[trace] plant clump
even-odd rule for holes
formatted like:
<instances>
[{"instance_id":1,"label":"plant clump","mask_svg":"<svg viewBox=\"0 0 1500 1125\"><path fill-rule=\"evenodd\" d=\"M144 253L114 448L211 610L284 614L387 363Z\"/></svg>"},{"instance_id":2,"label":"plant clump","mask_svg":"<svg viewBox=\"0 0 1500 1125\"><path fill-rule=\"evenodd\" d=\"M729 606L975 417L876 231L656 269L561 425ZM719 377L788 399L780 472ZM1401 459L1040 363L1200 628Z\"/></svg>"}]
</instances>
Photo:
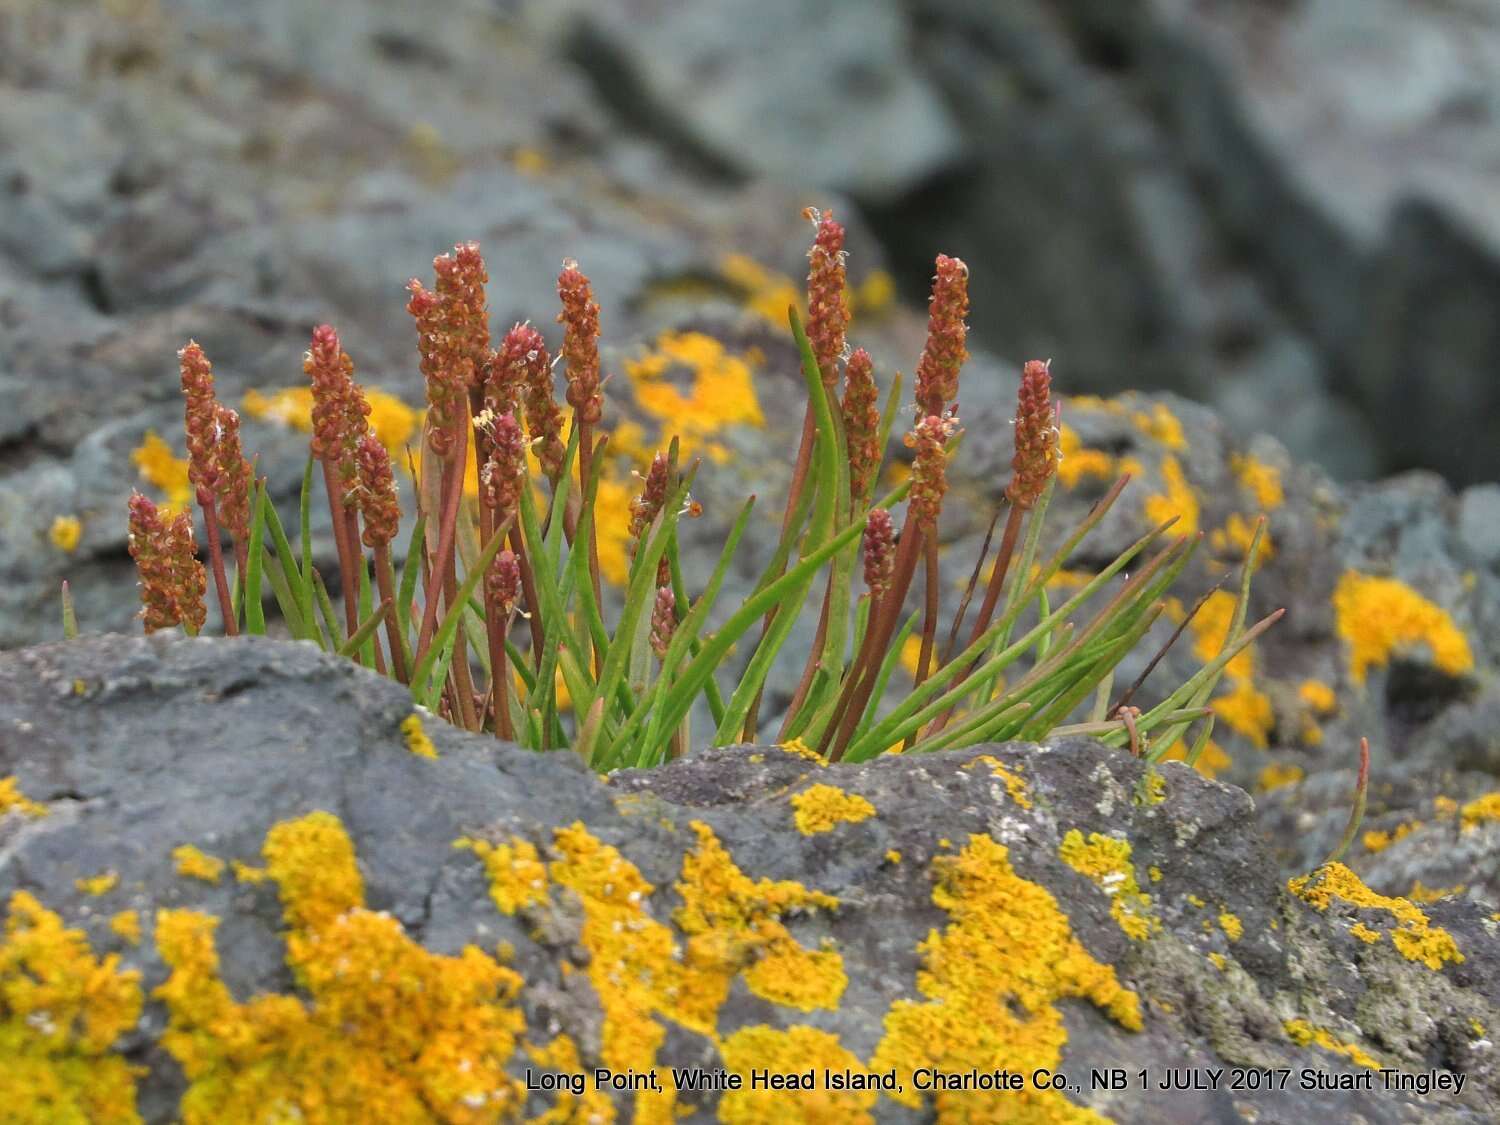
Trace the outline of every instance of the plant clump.
<instances>
[{"instance_id":1,"label":"plant clump","mask_svg":"<svg viewBox=\"0 0 1500 1125\"><path fill-rule=\"evenodd\" d=\"M1114 668L1154 625L1200 539L1178 506L1098 572L1074 576L1068 565L1127 485L1123 475L1059 544L1042 530L1069 436L1059 422L1049 362L1026 363L1014 419L1015 453L991 529L1003 526L993 558L988 537L956 615L940 621L940 533L950 465L964 440L958 404L967 340L969 268L959 258L939 254L905 442L913 464L907 478L883 494L877 484L902 409L898 375L883 394L870 352L853 345L844 228L827 213L808 212L814 226L803 316L782 288L808 403L772 558L739 607L721 605L720 592L753 517L754 496L738 512L706 583L688 587L679 524L702 510L690 492L702 462L728 456L713 436L726 422L762 425L751 374L764 356L734 356L702 333L668 332L627 368L642 408L678 430L656 450L645 449L633 422L611 428L600 349L600 307L586 272L569 258L557 276L563 404L558 402L549 343L539 328L519 323L492 342L486 293L489 267L471 241L433 259L433 280L407 286L427 413L395 427L382 397L355 382L355 364L332 325L315 327L303 365L308 384L285 401L257 396L251 412L282 412L309 431L311 448L292 536L240 446L239 415L216 401L210 357L193 341L179 355L187 450L185 476L203 520L207 565L198 562L190 513L163 514L141 496L131 501L132 551L140 569L145 628L203 629L211 584L225 632L265 633L271 599L287 632L409 685L415 704L456 724L541 750L569 745L599 771L656 764L700 742L691 725L708 715L714 745L759 735L765 687L799 618L815 611L818 623L791 700L781 708L776 742L805 744L823 761L866 759L893 747L916 752L1071 730L1097 734L1153 762L1172 750L1197 760L1216 716L1241 730L1261 721L1215 691L1275 617L1247 625L1248 571L1214 620L1224 625L1198 671L1143 710L1130 702L1140 683L1111 703ZM336 562L315 561L310 533L315 470L320 468ZM168 482L172 451L159 438L138 454L142 469ZM628 454L647 468L634 495L606 468ZM1141 413L1144 428L1182 438L1171 412ZM1246 488L1270 496L1274 474L1246 462ZM912 652L912 691L899 699L892 671ZM1257 559L1264 526L1246 524L1246 560ZM682 364L694 374L688 393L663 375ZM414 466L413 495L402 501L397 467Z\"/></svg>"}]
</instances>

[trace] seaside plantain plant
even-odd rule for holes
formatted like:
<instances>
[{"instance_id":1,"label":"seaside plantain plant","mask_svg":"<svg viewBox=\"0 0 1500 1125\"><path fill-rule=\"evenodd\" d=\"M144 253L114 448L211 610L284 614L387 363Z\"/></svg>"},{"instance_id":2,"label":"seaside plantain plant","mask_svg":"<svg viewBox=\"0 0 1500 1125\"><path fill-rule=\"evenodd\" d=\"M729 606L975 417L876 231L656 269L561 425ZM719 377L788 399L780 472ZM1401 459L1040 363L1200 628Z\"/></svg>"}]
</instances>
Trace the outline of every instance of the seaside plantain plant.
<instances>
[{"instance_id":1,"label":"seaside plantain plant","mask_svg":"<svg viewBox=\"0 0 1500 1125\"><path fill-rule=\"evenodd\" d=\"M695 745L689 719L700 700L713 722L713 745L756 740L764 683L798 617L819 599L817 634L776 735L831 760L861 761L895 748L915 752L1061 733L1091 733L1154 763L1197 724L1186 760L1195 762L1213 730L1209 700L1227 664L1282 614L1246 626L1250 578L1264 526L1258 525L1241 573L1233 623L1221 651L1147 710L1131 705L1144 676L1115 696L1115 668L1148 633L1202 537L1173 536L1171 520L1151 529L1056 607L1047 586L1116 501L1129 480L1122 476L1048 555L1040 548L1060 451L1048 363L1025 364L1016 412L1012 476L954 618L940 629L938 535L947 466L963 440L955 402L966 350L967 268L959 259L938 255L925 346L916 368L911 473L900 486L879 495L882 460L900 408L900 375L893 379L882 410L870 354L849 348L843 229L830 215L814 212L806 322L788 310L808 397L804 423L774 556L747 598L710 631L707 627L757 499L745 500L704 588L688 591L680 562L679 520L700 510L689 494L700 464L680 465L677 440L656 454L630 507L632 549L622 597L604 599L594 517L606 451L598 344L598 305L578 264L567 260L558 279L569 419L554 398L553 363L542 333L521 323L491 347L483 259L472 242L434 259L435 284L408 283L428 403L418 451L407 450L414 483L414 524L398 563L392 550L402 521L390 453L368 429L369 406L333 327L316 328L303 365L312 387L312 434L294 542L241 448L238 415L215 400L211 363L195 342L179 352L191 484L203 521L208 565L200 563L189 512L168 519L143 495L130 498L130 550L138 565L145 629L203 629L210 583L227 633L264 634L267 585L289 632L408 685L416 702L457 724L539 750L570 746L597 770L654 765ZM311 555L310 510L318 474L331 512L342 615ZM921 638L913 689L895 700L892 672L909 637ZM1002 514L1004 528L973 619L965 625ZM736 646L749 650L743 672L728 684L718 678ZM465 498L465 467L477 467L478 501ZM923 579L913 612L906 609L919 568ZM65 591L66 632L77 631ZM1182 630L1146 666L1149 674Z\"/></svg>"}]
</instances>

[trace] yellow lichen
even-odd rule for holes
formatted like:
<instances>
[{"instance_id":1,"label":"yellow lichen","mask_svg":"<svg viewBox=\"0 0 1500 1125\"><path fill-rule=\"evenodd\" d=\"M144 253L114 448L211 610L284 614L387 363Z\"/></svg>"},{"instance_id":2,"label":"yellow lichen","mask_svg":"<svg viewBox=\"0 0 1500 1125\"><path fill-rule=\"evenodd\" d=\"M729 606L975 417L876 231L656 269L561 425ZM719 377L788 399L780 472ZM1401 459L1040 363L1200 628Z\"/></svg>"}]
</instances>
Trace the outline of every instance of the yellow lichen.
<instances>
[{"instance_id":1,"label":"yellow lichen","mask_svg":"<svg viewBox=\"0 0 1500 1125\"><path fill-rule=\"evenodd\" d=\"M1153 404L1150 411L1140 410L1133 413L1132 422L1141 433L1154 440L1172 452L1187 452L1188 445L1181 422L1166 405L1158 402Z\"/></svg>"},{"instance_id":2,"label":"yellow lichen","mask_svg":"<svg viewBox=\"0 0 1500 1125\"><path fill-rule=\"evenodd\" d=\"M1010 798L1019 806L1026 809L1032 808L1032 802L1027 790L1026 782L1019 774L1019 765L1014 771L992 755L985 754L977 756L964 766L965 770L981 764L989 768L993 776L1003 782Z\"/></svg>"},{"instance_id":3,"label":"yellow lichen","mask_svg":"<svg viewBox=\"0 0 1500 1125\"><path fill-rule=\"evenodd\" d=\"M139 912L133 909L128 909L119 912L112 916L109 922L110 930L132 946L139 946L142 935L142 930Z\"/></svg>"},{"instance_id":4,"label":"yellow lichen","mask_svg":"<svg viewBox=\"0 0 1500 1125\"><path fill-rule=\"evenodd\" d=\"M1269 513L1282 505L1285 498L1280 471L1276 468L1248 455L1231 455L1230 467L1242 487L1253 496L1260 511Z\"/></svg>"},{"instance_id":5,"label":"yellow lichen","mask_svg":"<svg viewBox=\"0 0 1500 1125\"><path fill-rule=\"evenodd\" d=\"M484 863L492 900L503 913L513 914L518 910L548 901L546 868L533 844L528 841L517 839L513 843L496 845L483 840L462 838L454 842L455 848L473 851Z\"/></svg>"},{"instance_id":6,"label":"yellow lichen","mask_svg":"<svg viewBox=\"0 0 1500 1125\"><path fill-rule=\"evenodd\" d=\"M1473 658L1467 639L1446 611L1396 579L1366 575L1348 569L1341 578L1332 597L1337 631L1348 647L1350 677L1357 683L1364 683L1369 669L1387 664L1392 656L1422 645L1428 650L1434 667L1453 677L1472 670Z\"/></svg>"},{"instance_id":7,"label":"yellow lichen","mask_svg":"<svg viewBox=\"0 0 1500 1125\"><path fill-rule=\"evenodd\" d=\"M616 1110L610 1095L587 1080L582 1093L575 1095L567 1088L558 1090L554 1105L541 1115L528 1119L527 1125L606 1125L616 1120ZM528 1043L524 1047L529 1058L540 1067L568 1074L586 1074L577 1046L568 1034L560 1034L541 1047ZM670 1082L670 1071L661 1076L664 1081Z\"/></svg>"},{"instance_id":8,"label":"yellow lichen","mask_svg":"<svg viewBox=\"0 0 1500 1125\"><path fill-rule=\"evenodd\" d=\"M1151 882L1159 882L1164 878L1163 873L1160 868L1155 865L1148 866L1148 876Z\"/></svg>"},{"instance_id":9,"label":"yellow lichen","mask_svg":"<svg viewBox=\"0 0 1500 1125\"><path fill-rule=\"evenodd\" d=\"M829 1032L801 1025L783 1029L760 1025L741 1028L724 1040L721 1049L726 1070L743 1075L743 1088L726 1092L719 1105L718 1120L729 1125L761 1125L766 1122L858 1123L874 1121L870 1113L879 1095L873 1090L826 1089L821 1077L827 1071L861 1076L867 1073L862 1063ZM760 1069L779 1075L801 1074L812 1067L816 1081L812 1090L754 1089L750 1079L751 1070Z\"/></svg>"},{"instance_id":10,"label":"yellow lichen","mask_svg":"<svg viewBox=\"0 0 1500 1125\"><path fill-rule=\"evenodd\" d=\"M1257 788L1262 792L1269 792L1279 788L1300 783L1305 779L1305 772L1301 766L1273 763L1261 769L1257 779Z\"/></svg>"},{"instance_id":11,"label":"yellow lichen","mask_svg":"<svg viewBox=\"0 0 1500 1125\"><path fill-rule=\"evenodd\" d=\"M1255 521L1239 513L1230 513L1223 526L1210 532L1209 538L1211 548L1216 554L1243 557L1254 541L1256 526ZM1275 556L1273 537L1266 531L1262 535L1256 555L1252 562L1252 570L1257 569Z\"/></svg>"},{"instance_id":12,"label":"yellow lichen","mask_svg":"<svg viewBox=\"0 0 1500 1125\"><path fill-rule=\"evenodd\" d=\"M1275 720L1270 698L1254 686L1255 666L1254 646L1247 646L1230 659L1223 670L1228 689L1209 703L1216 715L1224 724L1243 735L1259 748L1266 748ZM1189 627L1194 638L1193 651L1200 660L1211 661L1223 650L1228 638L1236 606L1236 597L1224 590L1215 590L1206 600L1192 620Z\"/></svg>"},{"instance_id":13,"label":"yellow lichen","mask_svg":"<svg viewBox=\"0 0 1500 1125\"><path fill-rule=\"evenodd\" d=\"M1380 1062L1355 1044L1338 1042L1328 1031L1316 1027L1303 1019L1290 1019L1283 1022L1284 1029L1291 1040L1299 1046L1315 1045L1323 1049L1343 1055L1355 1064L1372 1069L1381 1069Z\"/></svg>"},{"instance_id":14,"label":"yellow lichen","mask_svg":"<svg viewBox=\"0 0 1500 1125\"><path fill-rule=\"evenodd\" d=\"M1195 907L1200 908L1205 907L1207 902L1195 893L1191 893L1186 896L1186 900Z\"/></svg>"},{"instance_id":15,"label":"yellow lichen","mask_svg":"<svg viewBox=\"0 0 1500 1125\"><path fill-rule=\"evenodd\" d=\"M147 430L141 445L132 451L131 458L143 478L164 494L166 514L174 514L187 508L192 500L193 490L189 480L187 459L175 456L170 446L152 430Z\"/></svg>"},{"instance_id":16,"label":"yellow lichen","mask_svg":"<svg viewBox=\"0 0 1500 1125\"><path fill-rule=\"evenodd\" d=\"M1446 819L1457 815L1459 808L1458 801L1443 795L1439 795L1433 798L1434 813L1440 818Z\"/></svg>"},{"instance_id":17,"label":"yellow lichen","mask_svg":"<svg viewBox=\"0 0 1500 1125\"><path fill-rule=\"evenodd\" d=\"M81 521L75 516L58 515L52 522L49 529L49 539L53 546L66 553L71 553L76 550L81 539L82 527Z\"/></svg>"},{"instance_id":18,"label":"yellow lichen","mask_svg":"<svg viewBox=\"0 0 1500 1125\"><path fill-rule=\"evenodd\" d=\"M1430 903L1462 893L1465 889L1466 884L1459 884L1445 888L1429 888L1418 879L1408 892L1406 897L1416 903Z\"/></svg>"},{"instance_id":19,"label":"yellow lichen","mask_svg":"<svg viewBox=\"0 0 1500 1125\"><path fill-rule=\"evenodd\" d=\"M1373 929L1360 922L1356 922L1349 928L1349 933L1368 945L1378 942L1383 935L1381 931Z\"/></svg>"},{"instance_id":20,"label":"yellow lichen","mask_svg":"<svg viewBox=\"0 0 1500 1125\"><path fill-rule=\"evenodd\" d=\"M1221 912L1218 917L1219 924L1230 941L1237 942L1243 936L1243 925L1241 921L1235 914L1228 912Z\"/></svg>"},{"instance_id":21,"label":"yellow lichen","mask_svg":"<svg viewBox=\"0 0 1500 1125\"><path fill-rule=\"evenodd\" d=\"M1462 963L1464 958L1450 934L1438 927L1431 926L1427 915L1408 899L1383 896L1368 888L1353 871L1340 862L1325 865L1309 875L1292 878L1288 883L1289 890L1319 910L1326 910L1336 899L1360 909L1374 909L1389 912L1400 923L1390 936L1395 947L1407 959L1419 962L1434 970L1440 969L1445 962Z\"/></svg>"},{"instance_id":22,"label":"yellow lichen","mask_svg":"<svg viewBox=\"0 0 1500 1125\"><path fill-rule=\"evenodd\" d=\"M639 408L654 418L669 423L679 438L684 457L703 446L712 458L714 454L705 444L729 425L764 426L764 418L755 392L752 365L759 355L731 353L719 339L703 333L667 331L658 336L644 356L624 363ZM685 372L690 385L685 392L672 377L674 371ZM728 454L713 459L724 461Z\"/></svg>"},{"instance_id":23,"label":"yellow lichen","mask_svg":"<svg viewBox=\"0 0 1500 1125\"><path fill-rule=\"evenodd\" d=\"M1071 490L1086 478L1111 479L1115 474L1115 460L1107 453L1098 449L1084 447L1078 434L1070 425L1064 423L1059 426L1059 458L1057 464L1057 478L1063 487Z\"/></svg>"},{"instance_id":24,"label":"yellow lichen","mask_svg":"<svg viewBox=\"0 0 1500 1125\"><path fill-rule=\"evenodd\" d=\"M1177 520L1170 532L1175 536L1194 536L1199 529L1200 509L1199 498L1187 481L1178 458L1168 453L1162 460L1160 469L1165 491L1148 495L1144 501L1146 519L1153 524L1158 524L1177 516Z\"/></svg>"},{"instance_id":25,"label":"yellow lichen","mask_svg":"<svg viewBox=\"0 0 1500 1125\"><path fill-rule=\"evenodd\" d=\"M366 387L363 392L371 409L368 418L369 428L393 456L404 453L404 447L414 440L422 413L394 395L379 389ZM242 409L250 418L278 423L303 432L311 431L313 402L311 388L306 386L295 386L267 393L252 389L242 399Z\"/></svg>"},{"instance_id":26,"label":"yellow lichen","mask_svg":"<svg viewBox=\"0 0 1500 1125\"><path fill-rule=\"evenodd\" d=\"M472 945L453 957L434 955L406 936L396 918L366 909L352 843L335 816L317 812L272 827L262 851L267 867L278 886L286 924L287 962L307 999L272 993L238 1004L219 976L214 931L219 919L191 910L160 910L155 939L171 975L152 995L165 1003L171 1020L160 1041L180 1064L189 1084L179 1109L185 1125L292 1120L330 1124L346 1121L439 1121L466 1124L510 1119L517 1114L524 1091L505 1070L525 1022L514 1002L522 980Z\"/></svg>"},{"instance_id":27,"label":"yellow lichen","mask_svg":"<svg viewBox=\"0 0 1500 1125\"><path fill-rule=\"evenodd\" d=\"M264 868L247 864L239 860L231 860L231 869L233 876L237 881L253 885L261 883L269 878L269 872Z\"/></svg>"},{"instance_id":28,"label":"yellow lichen","mask_svg":"<svg viewBox=\"0 0 1500 1125\"><path fill-rule=\"evenodd\" d=\"M1411 833L1423 827L1422 821L1415 821L1401 824L1391 830L1370 830L1363 833L1361 839L1366 850L1372 853L1377 853L1384 850L1392 844L1404 838Z\"/></svg>"},{"instance_id":29,"label":"yellow lichen","mask_svg":"<svg viewBox=\"0 0 1500 1125\"><path fill-rule=\"evenodd\" d=\"M893 849L888 849L885 854L886 861L893 864L899 864L902 860L902 854L899 850Z\"/></svg>"},{"instance_id":30,"label":"yellow lichen","mask_svg":"<svg viewBox=\"0 0 1500 1125\"><path fill-rule=\"evenodd\" d=\"M1060 858L1076 871L1086 876L1111 898L1111 914L1124 933L1134 940L1144 940L1160 928L1160 923L1150 912L1151 898L1140 889L1131 858L1131 847L1127 841L1092 833L1086 840L1079 829L1068 831L1059 847Z\"/></svg>"},{"instance_id":31,"label":"yellow lichen","mask_svg":"<svg viewBox=\"0 0 1500 1125\"><path fill-rule=\"evenodd\" d=\"M786 310L795 305L805 317L805 297L800 286L789 276L773 271L746 255L736 253L723 256L718 263L718 271L723 280L741 291L746 307L775 331L790 333Z\"/></svg>"},{"instance_id":32,"label":"yellow lichen","mask_svg":"<svg viewBox=\"0 0 1500 1125\"><path fill-rule=\"evenodd\" d=\"M33 818L47 817L49 810L45 804L28 799L20 790L17 776L12 775L0 779L0 818L12 810L22 816Z\"/></svg>"},{"instance_id":33,"label":"yellow lichen","mask_svg":"<svg viewBox=\"0 0 1500 1125\"><path fill-rule=\"evenodd\" d=\"M800 738L793 738L787 742L779 743L777 748L785 752L813 762L821 766L826 766L827 762L816 750L809 746Z\"/></svg>"},{"instance_id":34,"label":"yellow lichen","mask_svg":"<svg viewBox=\"0 0 1500 1125\"><path fill-rule=\"evenodd\" d=\"M115 1041L135 1027L143 1004L139 971L120 969L117 953L96 960L81 930L66 928L60 916L48 910L31 894L20 890L11 895L0 954L0 1120L11 1122L51 1122L96 1125L133 1125L141 1120L135 1109L135 1078L143 1072L109 1049Z\"/></svg>"},{"instance_id":35,"label":"yellow lichen","mask_svg":"<svg viewBox=\"0 0 1500 1125\"><path fill-rule=\"evenodd\" d=\"M399 724L407 749L415 756L436 760L439 756L435 746L430 737L426 732L419 714L413 711Z\"/></svg>"},{"instance_id":36,"label":"yellow lichen","mask_svg":"<svg viewBox=\"0 0 1500 1125\"><path fill-rule=\"evenodd\" d=\"M805 836L828 832L843 823L858 823L875 815L875 807L866 799L833 786L818 784L792 796L791 803L795 811L794 822L798 831Z\"/></svg>"},{"instance_id":37,"label":"yellow lichen","mask_svg":"<svg viewBox=\"0 0 1500 1125\"><path fill-rule=\"evenodd\" d=\"M119 879L118 873L113 871L107 871L94 876L75 879L75 888L81 893L93 896L101 896L111 891L118 885Z\"/></svg>"},{"instance_id":38,"label":"yellow lichen","mask_svg":"<svg viewBox=\"0 0 1500 1125\"><path fill-rule=\"evenodd\" d=\"M1208 958L1213 965L1221 972L1227 971L1228 963L1228 959L1221 953L1215 951L1207 953Z\"/></svg>"},{"instance_id":39,"label":"yellow lichen","mask_svg":"<svg viewBox=\"0 0 1500 1125\"><path fill-rule=\"evenodd\" d=\"M1229 691L1212 699L1209 705L1219 720L1248 739L1254 745L1263 749L1268 746L1269 734L1276 723L1270 698L1247 681L1233 681Z\"/></svg>"},{"instance_id":40,"label":"yellow lichen","mask_svg":"<svg viewBox=\"0 0 1500 1125\"><path fill-rule=\"evenodd\" d=\"M1231 757L1214 739L1208 739L1194 767L1199 773L1208 778L1214 778L1234 764ZM1163 756L1163 760L1185 761L1190 748L1184 740L1179 737Z\"/></svg>"},{"instance_id":41,"label":"yellow lichen","mask_svg":"<svg viewBox=\"0 0 1500 1125\"><path fill-rule=\"evenodd\" d=\"M1325 682L1317 679L1304 679L1298 687L1298 697L1320 716L1332 715L1337 709L1337 699L1333 688Z\"/></svg>"},{"instance_id":42,"label":"yellow lichen","mask_svg":"<svg viewBox=\"0 0 1500 1125\"><path fill-rule=\"evenodd\" d=\"M847 288L846 292L851 313L877 317L891 307L896 297L896 288L894 279L888 271L881 269L874 269L856 286Z\"/></svg>"},{"instance_id":43,"label":"yellow lichen","mask_svg":"<svg viewBox=\"0 0 1500 1125\"><path fill-rule=\"evenodd\" d=\"M172 855L176 872L180 876L197 879L209 883L217 883L227 866L223 860L205 853L195 845L185 844L174 849Z\"/></svg>"},{"instance_id":44,"label":"yellow lichen","mask_svg":"<svg viewBox=\"0 0 1500 1125\"><path fill-rule=\"evenodd\" d=\"M1500 822L1500 790L1478 798L1464 805L1460 812L1463 829L1467 831L1476 828L1484 821Z\"/></svg>"},{"instance_id":45,"label":"yellow lichen","mask_svg":"<svg viewBox=\"0 0 1500 1125\"><path fill-rule=\"evenodd\" d=\"M987 835L973 835L960 853L935 859L933 902L950 916L944 931L933 933L917 948L924 961L916 985L925 1000L897 1000L885 1016L883 1037L868 1065L875 1072L892 1069L909 1076L918 1066L950 1071L1005 1069L1022 1073L1059 1066L1068 1034L1055 1002L1072 997L1086 998L1128 1030L1142 1029L1139 997L1121 986L1111 966L1096 961L1074 936L1067 916L1048 889L1017 876L1009 861L1007 849ZM1103 1122L1099 1115L1071 1103L1058 1091L1026 1089L1018 1092L947 1091L931 1094L938 1121ZM892 1098L912 1109L921 1109L925 1096L909 1084Z\"/></svg>"}]
</instances>

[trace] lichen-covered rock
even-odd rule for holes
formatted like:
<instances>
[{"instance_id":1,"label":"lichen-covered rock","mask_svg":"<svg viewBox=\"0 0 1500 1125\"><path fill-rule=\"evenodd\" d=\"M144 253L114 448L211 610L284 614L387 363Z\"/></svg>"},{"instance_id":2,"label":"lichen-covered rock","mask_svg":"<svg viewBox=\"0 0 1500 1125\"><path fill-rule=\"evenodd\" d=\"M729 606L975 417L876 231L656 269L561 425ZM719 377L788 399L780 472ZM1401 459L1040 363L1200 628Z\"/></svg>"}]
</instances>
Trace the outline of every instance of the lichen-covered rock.
<instances>
[{"instance_id":1,"label":"lichen-covered rock","mask_svg":"<svg viewBox=\"0 0 1500 1125\"><path fill-rule=\"evenodd\" d=\"M1500 1112L1500 1070L1489 1034L1500 1019L1500 939L1494 902L1452 898L1430 904L1378 894L1341 866L1285 883L1258 840L1249 796L1171 762L1152 775L1128 755L1077 738L829 767L774 746L702 750L658 770L596 778L568 752L527 753L414 714L404 688L299 644L154 636L36 647L0 656L0 1102L21 1120L237 1122L273 1114L314 1120L499 1121L525 1115L761 1120L1329 1120L1487 1122ZM675 1089L671 1068L817 1074L816 1091ZM1025 1088L1015 1093L918 1091L922 1074L1019 1070ZM634 1090L594 1090L594 1066L640 1075ZM1284 1091L1231 1089L1236 1073L1281 1084ZM1488 833L1488 804L1455 815ZM1041 1069L1067 1076L1057 1089L1032 1084ZM828 1090L824 1070L861 1078Z\"/></svg>"}]
</instances>

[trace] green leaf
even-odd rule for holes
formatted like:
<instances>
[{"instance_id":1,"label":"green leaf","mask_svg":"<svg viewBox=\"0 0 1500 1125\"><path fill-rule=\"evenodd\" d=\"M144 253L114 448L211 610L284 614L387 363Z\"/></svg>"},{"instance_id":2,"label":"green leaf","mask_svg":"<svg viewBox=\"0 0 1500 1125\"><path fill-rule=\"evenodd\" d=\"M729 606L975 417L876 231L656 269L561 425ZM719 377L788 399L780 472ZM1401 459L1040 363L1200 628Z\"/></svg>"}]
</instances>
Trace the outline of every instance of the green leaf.
<instances>
[{"instance_id":1,"label":"green leaf","mask_svg":"<svg viewBox=\"0 0 1500 1125\"><path fill-rule=\"evenodd\" d=\"M61 585L62 625L64 639L69 640L75 639L78 635L78 625L74 601L68 581L64 580Z\"/></svg>"},{"instance_id":2,"label":"green leaf","mask_svg":"<svg viewBox=\"0 0 1500 1125\"><path fill-rule=\"evenodd\" d=\"M454 647L458 626L468 600L503 543L509 524L508 519L492 536L474 568L467 572L453 603L447 610L435 634L431 646L412 676L413 688L426 684L433 670L436 655L441 651L450 650Z\"/></svg>"},{"instance_id":3,"label":"green leaf","mask_svg":"<svg viewBox=\"0 0 1500 1125\"><path fill-rule=\"evenodd\" d=\"M248 559L244 606L246 632L251 635L264 635L266 631L262 600L262 582L264 550L263 543L265 520L265 481L261 480L255 483L252 521L247 553Z\"/></svg>"}]
</instances>

